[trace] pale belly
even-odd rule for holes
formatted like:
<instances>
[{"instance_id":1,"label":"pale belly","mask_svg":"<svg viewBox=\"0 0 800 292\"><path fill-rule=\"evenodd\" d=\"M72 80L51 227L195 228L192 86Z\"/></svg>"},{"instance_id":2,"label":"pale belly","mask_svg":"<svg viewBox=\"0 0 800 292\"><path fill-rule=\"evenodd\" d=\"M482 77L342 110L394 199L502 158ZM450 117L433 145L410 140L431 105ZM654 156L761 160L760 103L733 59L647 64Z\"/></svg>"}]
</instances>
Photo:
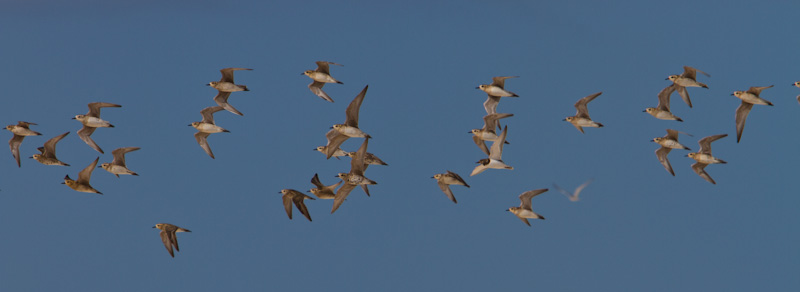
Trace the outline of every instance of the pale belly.
<instances>
[{"instance_id":1,"label":"pale belly","mask_svg":"<svg viewBox=\"0 0 800 292\"><path fill-rule=\"evenodd\" d=\"M315 72L308 76L314 80L314 81L326 83L337 83L338 81L327 74L319 72Z\"/></svg>"},{"instance_id":2,"label":"pale belly","mask_svg":"<svg viewBox=\"0 0 800 292\"><path fill-rule=\"evenodd\" d=\"M720 163L720 161L716 158L710 155L704 154L698 154L693 157L693 159L700 163L709 164Z\"/></svg>"},{"instance_id":3,"label":"pale belly","mask_svg":"<svg viewBox=\"0 0 800 292\"><path fill-rule=\"evenodd\" d=\"M490 86L484 91L486 92L490 95L504 97L509 97L513 95L509 92L496 86Z\"/></svg>"},{"instance_id":4,"label":"pale belly","mask_svg":"<svg viewBox=\"0 0 800 292\"><path fill-rule=\"evenodd\" d=\"M674 140L667 140L666 139L659 141L659 143L660 145L668 148L677 149L684 149L685 147L681 144Z\"/></svg>"},{"instance_id":5,"label":"pale belly","mask_svg":"<svg viewBox=\"0 0 800 292\"><path fill-rule=\"evenodd\" d=\"M29 129L24 128L20 127L17 127L13 129L12 128L11 132L19 136L33 136L38 135L40 134L36 132Z\"/></svg>"},{"instance_id":6,"label":"pale belly","mask_svg":"<svg viewBox=\"0 0 800 292\"><path fill-rule=\"evenodd\" d=\"M676 116L675 116L669 112L665 111L660 111L653 115L653 116L659 119L666 120L675 120L677 119Z\"/></svg>"},{"instance_id":7,"label":"pale belly","mask_svg":"<svg viewBox=\"0 0 800 292\"><path fill-rule=\"evenodd\" d=\"M579 118L574 121L577 126L586 127L598 127L599 125L591 120L583 118Z\"/></svg>"},{"instance_id":8,"label":"pale belly","mask_svg":"<svg viewBox=\"0 0 800 292\"><path fill-rule=\"evenodd\" d=\"M227 92L233 92L242 91L245 89L233 83L227 82L220 82L215 85L214 88L220 91Z\"/></svg>"},{"instance_id":9,"label":"pale belly","mask_svg":"<svg viewBox=\"0 0 800 292\"><path fill-rule=\"evenodd\" d=\"M677 78L674 83L678 84L678 85L686 87L700 87L699 83L696 81L691 79L685 78Z\"/></svg>"},{"instance_id":10,"label":"pale belly","mask_svg":"<svg viewBox=\"0 0 800 292\"><path fill-rule=\"evenodd\" d=\"M86 117L82 122L83 122L83 124L89 127L95 127L93 128L102 127L110 127L111 123L102 119L94 117Z\"/></svg>"},{"instance_id":11,"label":"pale belly","mask_svg":"<svg viewBox=\"0 0 800 292\"><path fill-rule=\"evenodd\" d=\"M106 170L114 174L128 174L132 172L128 169L124 167L117 165L110 165Z\"/></svg>"},{"instance_id":12,"label":"pale belly","mask_svg":"<svg viewBox=\"0 0 800 292\"><path fill-rule=\"evenodd\" d=\"M507 165L503 162L498 160L492 159L490 159L490 161L488 165L486 165L487 168L500 169L513 169L513 167Z\"/></svg>"},{"instance_id":13,"label":"pale belly","mask_svg":"<svg viewBox=\"0 0 800 292\"><path fill-rule=\"evenodd\" d=\"M220 127L213 124L206 123L202 123L196 127L198 131L206 133L216 133L223 132L224 129Z\"/></svg>"},{"instance_id":14,"label":"pale belly","mask_svg":"<svg viewBox=\"0 0 800 292\"><path fill-rule=\"evenodd\" d=\"M750 93L744 93L739 96L739 97L742 101L753 104L765 105L769 105L768 104L765 100Z\"/></svg>"},{"instance_id":15,"label":"pale belly","mask_svg":"<svg viewBox=\"0 0 800 292\"><path fill-rule=\"evenodd\" d=\"M341 127L337 129L340 133L349 137L365 137L366 133L355 127L345 126L346 127Z\"/></svg>"}]
</instances>

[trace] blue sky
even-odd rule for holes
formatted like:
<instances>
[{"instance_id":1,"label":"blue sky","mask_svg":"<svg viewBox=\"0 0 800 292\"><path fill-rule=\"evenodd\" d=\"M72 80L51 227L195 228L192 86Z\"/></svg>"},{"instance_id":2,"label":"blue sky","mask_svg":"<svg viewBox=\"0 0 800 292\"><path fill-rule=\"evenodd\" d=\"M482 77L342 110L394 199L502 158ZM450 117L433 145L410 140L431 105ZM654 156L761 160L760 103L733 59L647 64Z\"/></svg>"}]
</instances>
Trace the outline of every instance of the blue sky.
<instances>
[{"instance_id":1,"label":"blue sky","mask_svg":"<svg viewBox=\"0 0 800 292\"><path fill-rule=\"evenodd\" d=\"M800 107L796 102L800 42L794 35L798 2L631 1L411 2L397 3L302 1L279 3L190 1L111 3L104 1L7 1L0 13L0 33L3 37L0 77L4 85L3 126L29 120L43 136L24 139L21 156L28 157L49 138L71 131L58 145L58 157L72 167L45 166L25 157L19 169L8 151L0 157L0 291L287 290L472 290L535 289L549 291L623 290L790 291L800 287L797 212L800 202L794 185L800 140L786 134L800 131ZM331 200L307 201L313 223L298 214L290 221L281 206L280 189L309 190L314 172L328 185L337 182L336 173L349 171L349 159L327 160L312 148L326 143L324 135L332 124L344 122L344 108L365 85L371 86L361 108L360 128L373 136L368 148L390 165L369 167L366 176L378 182L368 199L358 188L334 215L329 214ZM484 157L467 132L481 126L486 94L474 87L506 75L519 75L505 85L521 97L502 99L497 111L512 113L503 160L515 170L491 170L468 178L476 160ZM102 109L102 117L117 127L97 130L92 137L106 151L99 163L111 162L110 150L133 145L142 149L127 155L128 167L141 176L117 178L101 169L94 171L91 184L106 195L78 193L61 184L65 173L73 177L100 154L78 139L79 122L69 119L97 101L121 104L122 108ZM208 137L217 159L210 159L196 143L189 123L201 120L200 109L214 105L215 90L204 85L220 78L219 68L249 67L234 77L252 91L233 93L229 101L245 115L217 112L216 123L232 132ZM670 176L658 162L650 139L664 135L667 128L690 132L679 141L696 151L700 137L727 132L730 136L713 143L713 154L729 163L705 168L718 185L707 183L692 171L685 151L673 150L669 157L677 176ZM695 108L689 109L675 94L671 110L685 122L660 121L641 111L654 105L668 75L681 73L685 64L712 74L698 77L711 88L689 88ZM734 111L740 103L732 91L775 84L760 95L776 105L753 107L740 144L735 141ZM323 89L337 102L330 104L310 93L303 70L315 69L318 59L340 63L330 73L345 84L329 84ZM574 101L599 90L605 93L588 105L592 118L606 126L581 134L562 118L575 114ZM541 187L552 190L533 199L533 210L547 218L528 227L504 209L519 205L518 194ZM152 225L168 222L194 231L177 235L182 250L170 259ZM459 203L450 202L430 177L449 169L462 175L472 187L452 186ZM571 190L589 178L595 179L575 204L551 188L553 182ZM342 147L354 152L363 140L350 138Z\"/></svg>"}]
</instances>

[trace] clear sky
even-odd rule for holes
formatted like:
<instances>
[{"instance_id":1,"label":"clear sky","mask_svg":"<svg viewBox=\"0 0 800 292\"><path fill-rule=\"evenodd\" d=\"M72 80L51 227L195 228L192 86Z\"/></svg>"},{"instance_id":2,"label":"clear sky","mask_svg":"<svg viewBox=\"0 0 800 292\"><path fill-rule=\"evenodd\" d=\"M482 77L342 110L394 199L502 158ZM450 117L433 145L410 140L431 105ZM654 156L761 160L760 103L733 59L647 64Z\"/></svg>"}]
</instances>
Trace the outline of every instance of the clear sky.
<instances>
[{"instance_id":1,"label":"clear sky","mask_svg":"<svg viewBox=\"0 0 800 292\"><path fill-rule=\"evenodd\" d=\"M0 14L0 78L3 89L2 126L28 120L44 135L23 140L21 169L8 151L0 156L0 291L403 291L426 290L498 291L515 289L549 291L792 291L800 288L797 173L800 123L799 89L789 84L800 79L797 30L798 1L402 1L394 3L379 1L131 1L4 1ZM390 165L369 167L366 176L378 182L368 199L358 187L335 214L330 214L331 200L307 201L313 223L296 212L289 221L281 203L280 189L308 190L315 172L326 185L337 182L336 173L350 171L349 159L327 160L312 148L323 144L330 125L343 122L345 107L365 85L371 86L361 107L360 128L372 136L368 149ZM490 170L470 178L469 174L482 155L467 131L481 127L486 94L474 87L508 74L521 77L507 80L505 88L521 96L502 100L497 111L515 114L502 122L510 128L503 158L514 170ZM254 68L235 73L236 83L247 85L251 91L233 93L229 101L245 115L217 112L216 123L232 132L208 137L216 159L210 159L196 143L189 123L201 120L200 109L214 105L215 90L204 85L218 79L223 67ZM701 137L724 133L731 135L713 143L713 154L729 163L705 168L718 184L710 184L691 171L688 151L674 150L669 157L677 176L669 175L655 157L652 138L663 136L667 128L690 132L679 141L696 151ZM695 108L689 108L675 94L671 110L685 122L658 120L641 111L654 105L668 75L681 73L685 64L712 74L697 77L711 88L689 88ZM102 169L95 170L90 183L106 195L78 193L61 184L66 173L73 177L96 158L110 163L112 149L131 146L142 148L127 155L127 166L141 175L117 178ZM87 102L121 103L122 108L102 109L102 117L117 127L98 129L92 137L107 153L101 156L76 136L81 124L69 118L87 112ZM776 105L753 107L740 144L735 141L734 110L741 104L732 91L775 84L760 95ZM315 69L318 59L343 64L330 70L342 83L323 87L336 102L331 104L310 93L304 70ZM575 114L574 101L599 90L604 93L588 105L591 117L606 126L580 133L562 118ZM533 210L547 217L528 227L504 209L519 205L518 194L543 187L552 190L533 199ZM48 139L67 131L72 133L58 144L58 157L72 167L44 166L28 158ZM152 226L163 221L194 231L178 234L181 250L171 259ZM449 170L459 173L472 187L452 186L458 205L449 201L430 176ZM554 182L570 190L594 177L575 204L551 188ZM347 140L342 148L355 152L362 139Z\"/></svg>"}]
</instances>

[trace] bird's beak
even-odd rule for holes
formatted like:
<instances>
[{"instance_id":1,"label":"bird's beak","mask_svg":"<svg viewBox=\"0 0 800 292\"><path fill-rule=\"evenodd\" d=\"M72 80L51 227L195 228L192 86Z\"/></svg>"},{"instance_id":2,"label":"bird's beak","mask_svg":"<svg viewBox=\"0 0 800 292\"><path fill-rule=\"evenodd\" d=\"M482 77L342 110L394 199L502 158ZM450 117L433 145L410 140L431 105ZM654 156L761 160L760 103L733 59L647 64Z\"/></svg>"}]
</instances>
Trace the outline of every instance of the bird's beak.
<instances>
[{"instance_id":1,"label":"bird's beak","mask_svg":"<svg viewBox=\"0 0 800 292\"><path fill-rule=\"evenodd\" d=\"M27 157L30 158L32 159L34 157L30 156L32 157Z\"/></svg>"},{"instance_id":2,"label":"bird's beak","mask_svg":"<svg viewBox=\"0 0 800 292\"><path fill-rule=\"evenodd\" d=\"M188 126L192 126L190 123Z\"/></svg>"},{"instance_id":3,"label":"bird's beak","mask_svg":"<svg viewBox=\"0 0 800 292\"><path fill-rule=\"evenodd\" d=\"M71 119L75 120L77 118L73 117Z\"/></svg>"},{"instance_id":4,"label":"bird's beak","mask_svg":"<svg viewBox=\"0 0 800 292\"><path fill-rule=\"evenodd\" d=\"M480 87L475 87L476 89L480 89Z\"/></svg>"},{"instance_id":5,"label":"bird's beak","mask_svg":"<svg viewBox=\"0 0 800 292\"><path fill-rule=\"evenodd\" d=\"M683 156L685 157L689 157L689 155L687 154L685 155Z\"/></svg>"},{"instance_id":6,"label":"bird's beak","mask_svg":"<svg viewBox=\"0 0 800 292\"><path fill-rule=\"evenodd\" d=\"M731 96L735 96L732 92Z\"/></svg>"},{"instance_id":7,"label":"bird's beak","mask_svg":"<svg viewBox=\"0 0 800 292\"><path fill-rule=\"evenodd\" d=\"M209 84L205 84L206 86L210 86L210 82Z\"/></svg>"},{"instance_id":8,"label":"bird's beak","mask_svg":"<svg viewBox=\"0 0 800 292\"><path fill-rule=\"evenodd\" d=\"M65 184L65 182L61 182L60 184Z\"/></svg>"},{"instance_id":9,"label":"bird's beak","mask_svg":"<svg viewBox=\"0 0 800 292\"><path fill-rule=\"evenodd\" d=\"M156 226L154 226L151 228L156 228Z\"/></svg>"},{"instance_id":10,"label":"bird's beak","mask_svg":"<svg viewBox=\"0 0 800 292\"><path fill-rule=\"evenodd\" d=\"M304 72L299 75L305 75L305 72Z\"/></svg>"},{"instance_id":11,"label":"bird's beak","mask_svg":"<svg viewBox=\"0 0 800 292\"><path fill-rule=\"evenodd\" d=\"M665 80L669 80L669 78L665 78Z\"/></svg>"},{"instance_id":12,"label":"bird's beak","mask_svg":"<svg viewBox=\"0 0 800 292\"><path fill-rule=\"evenodd\" d=\"M565 119L562 119L562 121L566 121L566 117Z\"/></svg>"},{"instance_id":13,"label":"bird's beak","mask_svg":"<svg viewBox=\"0 0 800 292\"><path fill-rule=\"evenodd\" d=\"M644 112L648 112L645 110L641 111Z\"/></svg>"}]
</instances>

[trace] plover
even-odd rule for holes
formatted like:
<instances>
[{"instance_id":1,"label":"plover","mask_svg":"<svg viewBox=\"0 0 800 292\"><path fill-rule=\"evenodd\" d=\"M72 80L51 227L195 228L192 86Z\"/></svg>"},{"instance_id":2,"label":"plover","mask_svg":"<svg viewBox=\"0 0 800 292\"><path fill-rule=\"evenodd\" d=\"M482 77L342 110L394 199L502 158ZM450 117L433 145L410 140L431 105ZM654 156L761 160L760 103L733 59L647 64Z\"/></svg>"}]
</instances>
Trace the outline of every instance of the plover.
<instances>
[{"instance_id":1,"label":"plover","mask_svg":"<svg viewBox=\"0 0 800 292\"><path fill-rule=\"evenodd\" d=\"M796 87L800 88L800 81L797 81L792 84L792 85ZM800 96L799 94L796 98L798 102L799 104L800 102Z\"/></svg>"},{"instance_id":2,"label":"plover","mask_svg":"<svg viewBox=\"0 0 800 292\"><path fill-rule=\"evenodd\" d=\"M666 87L659 92L658 97L658 103L657 107L648 107L643 111L657 118L664 120L676 120L682 122L683 120L671 113L670 108L670 98L671 94L676 90L677 85L673 84Z\"/></svg>"},{"instance_id":3,"label":"plover","mask_svg":"<svg viewBox=\"0 0 800 292\"><path fill-rule=\"evenodd\" d=\"M332 128L326 135L328 142L326 146L326 158L329 159L345 140L351 137L358 137L371 138L370 136L359 129L358 125L360 108L368 88L368 84L351 102L346 109L346 118L344 124L335 124Z\"/></svg>"},{"instance_id":4,"label":"plover","mask_svg":"<svg viewBox=\"0 0 800 292\"><path fill-rule=\"evenodd\" d=\"M735 118L737 134L737 144L740 141L747 117L754 104L774 106L773 104L759 96L762 90L773 87L773 85L763 87L751 87L746 91L735 91L731 94L742 100L741 105L736 109Z\"/></svg>"},{"instance_id":5,"label":"plover","mask_svg":"<svg viewBox=\"0 0 800 292\"><path fill-rule=\"evenodd\" d=\"M554 188L566 196L570 201L575 202L579 201L579 196L582 190L588 186L593 180L594 179L589 179L574 190L574 192L570 192L566 190L562 189L562 188L555 184L553 184Z\"/></svg>"},{"instance_id":6,"label":"plover","mask_svg":"<svg viewBox=\"0 0 800 292\"><path fill-rule=\"evenodd\" d=\"M104 153L102 149L97 145L91 137L96 128L103 127L114 127L110 122L100 119L100 109L106 107L121 107L121 105L102 102L94 102L88 104L89 112L84 115L77 115L73 118L81 122L83 126L77 133L80 138L88 145L100 153Z\"/></svg>"},{"instance_id":7,"label":"plover","mask_svg":"<svg viewBox=\"0 0 800 292\"><path fill-rule=\"evenodd\" d=\"M292 202L296 206L299 211L310 221L312 221L308 210L304 202L305 199L315 200L315 199L298 191L291 189L282 189L279 193L283 194L282 199L285 210L290 220L292 219Z\"/></svg>"},{"instance_id":8,"label":"plover","mask_svg":"<svg viewBox=\"0 0 800 292\"><path fill-rule=\"evenodd\" d=\"M321 88L327 83L334 83L343 84L343 83L333 78L330 74L329 69L329 65L334 65L343 66L343 65L331 62L321 61L317 61L316 63L318 67L316 70L306 70L303 74L314 80L313 82L308 85L308 88L316 95L321 98L330 102L334 102L332 98L325 93Z\"/></svg>"},{"instance_id":9,"label":"plover","mask_svg":"<svg viewBox=\"0 0 800 292\"><path fill-rule=\"evenodd\" d=\"M365 169L365 172L369 165L389 165L383 161L375 155L371 153L367 152L365 155L364 160L364 171ZM352 159L356 154L356 152L345 152L345 156L346 156Z\"/></svg>"},{"instance_id":10,"label":"plover","mask_svg":"<svg viewBox=\"0 0 800 292\"><path fill-rule=\"evenodd\" d=\"M513 114L505 113L496 113L492 114L489 114L483 117L484 121L484 126L480 129L474 129L469 132L473 134L473 140L476 145L487 155L489 155L489 150L486 145L484 141L496 141L499 137L494 130L495 126L499 127L499 119L505 118L513 116ZM508 144L507 140L505 143Z\"/></svg>"},{"instance_id":11,"label":"plover","mask_svg":"<svg viewBox=\"0 0 800 292\"><path fill-rule=\"evenodd\" d=\"M574 105L577 111L575 116L568 117L563 120L568 121L574 126L582 133L584 133L583 127L603 127L603 125L599 123L592 121L589 115L587 104L598 96L602 94L602 92L598 92L585 97L577 101Z\"/></svg>"},{"instance_id":12,"label":"plover","mask_svg":"<svg viewBox=\"0 0 800 292\"><path fill-rule=\"evenodd\" d=\"M125 154L129 152L135 151L140 149L140 147L126 147L122 148L119 148L112 151L113 159L111 163L104 163L100 165L100 167L111 173L115 175L119 178L119 174L127 175L131 175L138 176L137 173L130 170L126 167L125 158Z\"/></svg>"},{"instance_id":13,"label":"plover","mask_svg":"<svg viewBox=\"0 0 800 292\"><path fill-rule=\"evenodd\" d=\"M709 74L691 67L687 66L683 66L684 72L680 75L670 75L665 79L672 81L676 85L676 89L682 98L691 109L692 104L686 87L698 87L709 88L706 84L701 83L696 80L696 73L698 72L710 78Z\"/></svg>"},{"instance_id":14,"label":"plover","mask_svg":"<svg viewBox=\"0 0 800 292\"><path fill-rule=\"evenodd\" d=\"M336 193L331 213L335 212L354 188L359 185L361 185L367 195L370 196L366 185L371 184L377 184L377 182L370 180L364 176L364 165L365 167L364 159L366 152L369 139L364 139L364 141L356 153L356 154L351 160L351 169L349 173L339 173L338 177L344 181L342 185Z\"/></svg>"},{"instance_id":15,"label":"plover","mask_svg":"<svg viewBox=\"0 0 800 292\"><path fill-rule=\"evenodd\" d=\"M347 153L340 148L337 148L337 149L333 151L332 157L339 159L341 159L339 157L347 155L345 154ZM318 146L317 148L313 149L313 150L321 152L323 155L327 155L327 146Z\"/></svg>"},{"instance_id":16,"label":"plover","mask_svg":"<svg viewBox=\"0 0 800 292\"><path fill-rule=\"evenodd\" d=\"M449 199L455 203L458 203L452 191L449 186L452 185L461 185L465 186L469 188L470 187L458 174L448 170L446 173L436 174L432 177L437 180L438 185L442 191L446 194Z\"/></svg>"},{"instance_id":17,"label":"plover","mask_svg":"<svg viewBox=\"0 0 800 292\"><path fill-rule=\"evenodd\" d=\"M90 184L90 180L92 172L96 168L99 157L97 157L91 164L79 172L77 180L73 180L67 175L65 176L63 184L65 184L71 188L76 191L82 192L102 194L102 193L93 188Z\"/></svg>"},{"instance_id":18,"label":"plover","mask_svg":"<svg viewBox=\"0 0 800 292\"><path fill-rule=\"evenodd\" d=\"M675 130L667 129L667 135L660 137L655 138L650 141L657 143L662 146L655 151L657 158L660 162L670 174L675 175L667 156L672 149L679 149L690 150L689 148L683 145L678 142L678 133L682 133L691 136L691 135Z\"/></svg>"},{"instance_id":19,"label":"plover","mask_svg":"<svg viewBox=\"0 0 800 292\"><path fill-rule=\"evenodd\" d=\"M254 69L242 68L225 68L220 70L222 77L219 82L211 82L207 85L212 87L218 90L218 94L214 98L214 100L218 105L231 112L238 115L242 116L244 115L231 105L227 101L230 96L231 92L244 91L249 91L246 85L238 85L234 83L234 76L233 78L234 71L241 70L252 70Z\"/></svg>"},{"instance_id":20,"label":"plover","mask_svg":"<svg viewBox=\"0 0 800 292\"><path fill-rule=\"evenodd\" d=\"M501 97L518 97L518 95L512 92L508 91L504 89L504 83L505 79L516 78L520 76L498 76L492 78L493 82L490 85L482 84L475 88L482 90L488 94L488 98L484 103L484 107L488 115L496 113L496 109Z\"/></svg>"},{"instance_id":21,"label":"plover","mask_svg":"<svg viewBox=\"0 0 800 292\"><path fill-rule=\"evenodd\" d=\"M313 194L320 199L335 199L336 188L344 181L340 181L335 184L329 186L325 186L320 180L316 172L314 176L310 182L317 187L308 190Z\"/></svg>"},{"instance_id":22,"label":"plover","mask_svg":"<svg viewBox=\"0 0 800 292\"><path fill-rule=\"evenodd\" d=\"M702 139L698 142L701 147L699 151L695 153L690 153L686 155L698 162L691 165L692 169L700 176L712 184L716 184L715 182L704 169L707 165L721 163L719 164L723 164L728 163L713 156L711 152L711 143L714 141L727 136L727 134L720 134L706 137Z\"/></svg>"},{"instance_id":23,"label":"plover","mask_svg":"<svg viewBox=\"0 0 800 292\"><path fill-rule=\"evenodd\" d=\"M227 132L231 132L214 124L213 114L224 109L220 106L212 106L201 110L201 114L203 118L201 122L193 122L189 125L195 128L199 131L193 135L198 143L213 160L215 157L211 150L210 146L207 141L207 137L212 133Z\"/></svg>"},{"instance_id":24,"label":"plover","mask_svg":"<svg viewBox=\"0 0 800 292\"><path fill-rule=\"evenodd\" d=\"M506 210L511 212L529 226L531 226L530 222L527 220L528 218L535 219L539 219L544 220L544 217L532 211L532 205L531 200L533 197L545 192L549 189L538 189L529 191L523 193L519 196L521 203L519 207L511 207Z\"/></svg>"},{"instance_id":25,"label":"plover","mask_svg":"<svg viewBox=\"0 0 800 292\"><path fill-rule=\"evenodd\" d=\"M37 136L42 134L29 129L29 125L36 125L38 124L22 121L18 121L18 125L9 125L3 129L8 130L13 133L12 137L9 141L10 150L18 165L18 167L21 167L19 147L26 136Z\"/></svg>"},{"instance_id":26,"label":"plover","mask_svg":"<svg viewBox=\"0 0 800 292\"><path fill-rule=\"evenodd\" d=\"M45 142L44 146L37 148L42 154L34 154L30 157L41 163L45 165L52 165L71 166L57 159L56 154L56 144L71 132L66 132L49 140Z\"/></svg>"},{"instance_id":27,"label":"plover","mask_svg":"<svg viewBox=\"0 0 800 292\"><path fill-rule=\"evenodd\" d=\"M499 169L506 169L513 170L514 168L505 164L501 159L502 155L503 147L507 134L507 124L502 132L498 140L494 141L490 150L489 158L482 159L477 162L478 164L469 176L473 176L478 174L490 168Z\"/></svg>"},{"instance_id":28,"label":"plover","mask_svg":"<svg viewBox=\"0 0 800 292\"><path fill-rule=\"evenodd\" d=\"M191 232L190 230L179 227L171 224L165 223L159 223L152 227L161 230L159 234L166 248L170 255L174 258L173 246L175 251L179 251L178 241L176 234L178 232Z\"/></svg>"}]
</instances>

